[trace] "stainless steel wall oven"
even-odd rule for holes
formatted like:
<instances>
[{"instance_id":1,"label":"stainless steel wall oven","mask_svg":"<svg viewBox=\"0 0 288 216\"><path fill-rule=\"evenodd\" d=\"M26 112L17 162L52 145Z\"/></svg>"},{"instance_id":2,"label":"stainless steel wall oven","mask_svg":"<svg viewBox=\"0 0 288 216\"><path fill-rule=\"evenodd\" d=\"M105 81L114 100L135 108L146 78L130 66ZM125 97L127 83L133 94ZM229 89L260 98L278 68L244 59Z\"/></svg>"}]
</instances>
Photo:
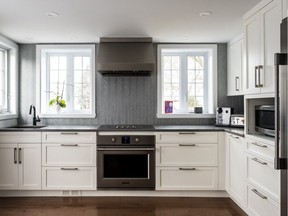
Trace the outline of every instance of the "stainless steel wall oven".
<instances>
[{"instance_id":1,"label":"stainless steel wall oven","mask_svg":"<svg viewBox=\"0 0 288 216\"><path fill-rule=\"evenodd\" d=\"M97 189L130 189L153 190L155 189L155 135L142 135L141 136L131 135L126 136L120 135L98 135L97 140Z\"/></svg>"}]
</instances>

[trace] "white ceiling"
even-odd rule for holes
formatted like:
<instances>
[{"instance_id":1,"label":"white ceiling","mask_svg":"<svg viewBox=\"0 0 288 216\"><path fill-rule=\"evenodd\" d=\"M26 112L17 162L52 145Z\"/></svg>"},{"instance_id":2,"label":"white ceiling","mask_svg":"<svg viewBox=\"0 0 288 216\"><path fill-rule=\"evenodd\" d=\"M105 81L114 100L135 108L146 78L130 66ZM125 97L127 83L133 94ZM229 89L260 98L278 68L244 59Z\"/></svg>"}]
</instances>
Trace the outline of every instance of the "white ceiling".
<instances>
[{"instance_id":1,"label":"white ceiling","mask_svg":"<svg viewBox=\"0 0 288 216\"><path fill-rule=\"evenodd\" d=\"M99 42L99 37L108 36L135 37L146 36L153 37L154 42L226 42L241 33L242 29L242 15L261 0L0 0L0 33L19 43L52 43ZM206 17L198 16L201 11L212 11L213 15ZM59 14L58 18L46 16L47 12L55 12Z\"/></svg>"}]
</instances>

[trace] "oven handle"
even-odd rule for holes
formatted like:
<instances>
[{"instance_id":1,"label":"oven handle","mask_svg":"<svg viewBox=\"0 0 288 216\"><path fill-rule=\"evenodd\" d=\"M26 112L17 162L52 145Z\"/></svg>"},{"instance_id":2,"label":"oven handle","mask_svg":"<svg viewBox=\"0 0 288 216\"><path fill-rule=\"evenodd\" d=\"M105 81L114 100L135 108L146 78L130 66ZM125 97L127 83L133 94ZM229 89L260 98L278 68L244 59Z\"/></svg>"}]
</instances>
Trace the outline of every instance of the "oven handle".
<instances>
[{"instance_id":1,"label":"oven handle","mask_svg":"<svg viewBox=\"0 0 288 216\"><path fill-rule=\"evenodd\" d=\"M97 148L97 151L144 151L142 150L147 151L153 151L156 149L154 148Z\"/></svg>"}]
</instances>

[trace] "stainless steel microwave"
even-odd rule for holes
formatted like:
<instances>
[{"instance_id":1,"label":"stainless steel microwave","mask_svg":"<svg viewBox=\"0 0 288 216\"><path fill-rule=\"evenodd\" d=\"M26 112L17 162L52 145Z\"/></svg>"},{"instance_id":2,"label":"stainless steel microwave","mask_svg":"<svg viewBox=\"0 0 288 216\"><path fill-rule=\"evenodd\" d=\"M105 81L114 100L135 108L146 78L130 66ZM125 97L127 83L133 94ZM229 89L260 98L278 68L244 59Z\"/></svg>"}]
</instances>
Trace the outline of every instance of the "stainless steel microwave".
<instances>
[{"instance_id":1,"label":"stainless steel microwave","mask_svg":"<svg viewBox=\"0 0 288 216\"><path fill-rule=\"evenodd\" d=\"M255 129L256 131L269 136L275 136L275 106L273 105L259 105L255 106Z\"/></svg>"}]
</instances>

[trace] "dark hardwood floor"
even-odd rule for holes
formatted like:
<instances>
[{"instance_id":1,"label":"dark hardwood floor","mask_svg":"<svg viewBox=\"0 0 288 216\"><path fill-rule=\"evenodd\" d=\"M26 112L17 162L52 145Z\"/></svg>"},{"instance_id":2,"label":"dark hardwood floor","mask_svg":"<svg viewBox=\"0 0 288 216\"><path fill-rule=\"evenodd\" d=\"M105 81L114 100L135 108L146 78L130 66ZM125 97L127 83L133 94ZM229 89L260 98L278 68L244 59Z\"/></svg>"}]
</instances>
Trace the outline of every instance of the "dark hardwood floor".
<instances>
[{"instance_id":1,"label":"dark hardwood floor","mask_svg":"<svg viewBox=\"0 0 288 216\"><path fill-rule=\"evenodd\" d=\"M94 197L90 198L86 197L77 198L73 197L74 198L0 198L0 216L242 216L246 215L231 199L227 198L179 198L155 197L151 198L145 197Z\"/></svg>"}]
</instances>

